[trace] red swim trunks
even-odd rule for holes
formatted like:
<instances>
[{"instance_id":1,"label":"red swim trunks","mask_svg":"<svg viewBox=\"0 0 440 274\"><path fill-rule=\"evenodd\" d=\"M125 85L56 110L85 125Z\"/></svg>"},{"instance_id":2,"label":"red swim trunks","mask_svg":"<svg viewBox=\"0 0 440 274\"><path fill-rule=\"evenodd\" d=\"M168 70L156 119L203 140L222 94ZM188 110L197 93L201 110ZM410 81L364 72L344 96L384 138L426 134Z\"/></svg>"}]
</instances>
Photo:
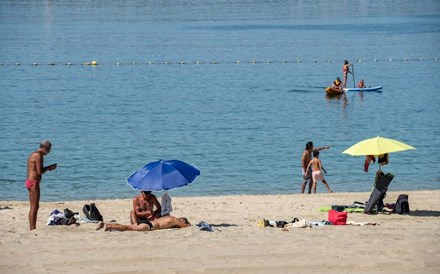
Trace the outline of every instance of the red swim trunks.
<instances>
[{"instance_id":1,"label":"red swim trunks","mask_svg":"<svg viewBox=\"0 0 440 274\"><path fill-rule=\"evenodd\" d=\"M29 191L30 189L33 185L41 183L39 181L35 181L27 179L26 182L26 187Z\"/></svg>"}]
</instances>

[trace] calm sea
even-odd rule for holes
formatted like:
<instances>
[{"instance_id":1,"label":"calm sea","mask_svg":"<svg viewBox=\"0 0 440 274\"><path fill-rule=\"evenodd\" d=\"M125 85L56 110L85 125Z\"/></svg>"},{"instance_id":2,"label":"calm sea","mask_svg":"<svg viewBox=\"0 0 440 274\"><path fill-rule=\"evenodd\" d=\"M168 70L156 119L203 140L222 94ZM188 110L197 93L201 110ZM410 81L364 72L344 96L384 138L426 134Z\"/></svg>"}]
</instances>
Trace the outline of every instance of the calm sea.
<instances>
[{"instance_id":1,"label":"calm sea","mask_svg":"<svg viewBox=\"0 0 440 274\"><path fill-rule=\"evenodd\" d=\"M326 179L335 191L371 191L377 166L371 166L368 173L363 172L363 158L341 154L344 150L359 141L379 135L408 143L418 149L390 154L390 163L382 169L395 175L389 190L440 189L440 133L439 90L440 60L440 1L418 1L265 1L243 0L201 1L195 0L177 1L123 0L115 1L30 1L2 0L0 4L0 200L28 200L25 184L27 157L44 138L53 142L52 152L46 157L45 164L58 163L58 171L45 174L42 183L42 201L90 199L127 198L137 194L126 183L126 177L147 163L160 159L178 159L192 163L201 169L201 175L193 184L169 192L175 196L194 196L234 194L299 193L301 183L301 154L307 141L313 141L316 146L332 146L320 154L328 173ZM383 85L383 93L350 93L344 98L326 98L324 90L340 74L344 58L354 63L354 80L350 75L349 86L363 78L369 86ZM98 66L82 65L95 60ZM321 183L317 191L325 191Z\"/></svg>"}]
</instances>

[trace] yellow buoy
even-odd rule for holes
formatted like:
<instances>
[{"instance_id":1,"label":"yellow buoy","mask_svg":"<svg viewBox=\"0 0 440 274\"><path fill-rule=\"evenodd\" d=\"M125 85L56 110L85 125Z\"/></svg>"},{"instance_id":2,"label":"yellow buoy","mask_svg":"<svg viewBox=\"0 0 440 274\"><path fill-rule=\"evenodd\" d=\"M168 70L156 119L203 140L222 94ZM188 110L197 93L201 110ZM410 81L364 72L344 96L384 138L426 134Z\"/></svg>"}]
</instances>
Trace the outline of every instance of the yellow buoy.
<instances>
[{"instance_id":1,"label":"yellow buoy","mask_svg":"<svg viewBox=\"0 0 440 274\"><path fill-rule=\"evenodd\" d=\"M96 66L97 65L97 61L93 60L91 63L91 65Z\"/></svg>"}]
</instances>

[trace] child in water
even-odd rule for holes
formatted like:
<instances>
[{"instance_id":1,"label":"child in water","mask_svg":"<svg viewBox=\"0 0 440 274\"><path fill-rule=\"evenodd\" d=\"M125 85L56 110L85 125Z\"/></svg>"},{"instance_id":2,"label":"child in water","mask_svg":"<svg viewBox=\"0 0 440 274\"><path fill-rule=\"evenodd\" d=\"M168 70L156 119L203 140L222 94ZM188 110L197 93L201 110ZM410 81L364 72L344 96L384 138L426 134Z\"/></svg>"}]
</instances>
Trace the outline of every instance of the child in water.
<instances>
[{"instance_id":1,"label":"child in water","mask_svg":"<svg viewBox=\"0 0 440 274\"><path fill-rule=\"evenodd\" d=\"M364 80L362 79L361 79L358 84L358 88L365 88Z\"/></svg>"},{"instance_id":2,"label":"child in water","mask_svg":"<svg viewBox=\"0 0 440 274\"><path fill-rule=\"evenodd\" d=\"M330 189L328 184L324 178L322 171L324 171L324 173L327 173L323 166L322 167L322 163L319 158L319 151L314 151L313 153L314 159L310 161L310 162L306 170L310 168L312 168L313 188L313 193L316 193L317 183L318 180L322 181L328 191L328 193L333 193L332 189Z\"/></svg>"}]
</instances>

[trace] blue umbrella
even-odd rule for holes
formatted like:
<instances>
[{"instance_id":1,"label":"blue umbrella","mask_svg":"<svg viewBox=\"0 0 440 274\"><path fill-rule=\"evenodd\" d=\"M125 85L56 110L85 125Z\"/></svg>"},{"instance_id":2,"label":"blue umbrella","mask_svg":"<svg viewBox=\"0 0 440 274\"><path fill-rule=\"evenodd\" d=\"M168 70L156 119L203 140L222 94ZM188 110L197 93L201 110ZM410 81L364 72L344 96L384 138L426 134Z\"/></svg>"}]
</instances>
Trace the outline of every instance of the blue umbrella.
<instances>
[{"instance_id":1,"label":"blue umbrella","mask_svg":"<svg viewBox=\"0 0 440 274\"><path fill-rule=\"evenodd\" d=\"M127 178L127 183L137 190L146 191L157 191L173 189L192 183L200 174L200 170L195 166L179 160L159 160L148 164L139 170L135 172Z\"/></svg>"}]
</instances>

